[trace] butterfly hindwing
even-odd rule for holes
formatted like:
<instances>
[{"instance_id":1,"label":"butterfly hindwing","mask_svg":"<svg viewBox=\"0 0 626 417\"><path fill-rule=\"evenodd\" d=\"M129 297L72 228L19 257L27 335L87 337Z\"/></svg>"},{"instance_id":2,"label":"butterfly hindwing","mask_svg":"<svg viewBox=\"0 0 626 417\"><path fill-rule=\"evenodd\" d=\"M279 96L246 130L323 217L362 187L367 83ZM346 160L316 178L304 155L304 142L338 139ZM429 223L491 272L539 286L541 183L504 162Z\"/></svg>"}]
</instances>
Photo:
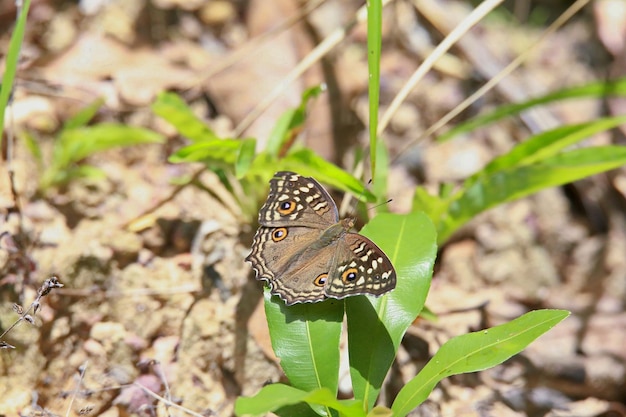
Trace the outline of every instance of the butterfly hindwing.
<instances>
[{"instance_id":1,"label":"butterfly hindwing","mask_svg":"<svg viewBox=\"0 0 626 417\"><path fill-rule=\"evenodd\" d=\"M347 233L342 242L338 243L337 254L337 260L331 267L331 277L325 290L327 296L335 298L343 298L350 295L365 294L380 295L394 288L396 284L396 274L391 262L381 249L366 237L355 233Z\"/></svg>"},{"instance_id":2,"label":"butterfly hindwing","mask_svg":"<svg viewBox=\"0 0 626 417\"><path fill-rule=\"evenodd\" d=\"M311 302L320 301L326 298L324 290L327 281L326 277L331 257L325 258L311 248L305 247L300 251L293 249L297 244L298 240L308 241L315 240L318 234L315 230L303 227L277 228L260 227L255 236L251 252L246 259L251 262L258 278L267 281L271 288L273 294L277 294L289 305L299 302L307 301ZM271 245L271 249L267 249L267 245Z\"/></svg>"}]
</instances>

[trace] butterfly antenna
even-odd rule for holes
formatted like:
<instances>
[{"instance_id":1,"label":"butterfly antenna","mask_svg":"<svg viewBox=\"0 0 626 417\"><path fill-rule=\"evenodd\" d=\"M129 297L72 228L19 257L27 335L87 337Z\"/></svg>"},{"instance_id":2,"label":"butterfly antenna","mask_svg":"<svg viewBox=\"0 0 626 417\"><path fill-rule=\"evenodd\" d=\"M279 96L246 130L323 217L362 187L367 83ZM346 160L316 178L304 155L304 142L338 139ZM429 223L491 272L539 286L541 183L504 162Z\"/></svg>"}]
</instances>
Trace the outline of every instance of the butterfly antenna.
<instances>
[{"instance_id":1,"label":"butterfly antenna","mask_svg":"<svg viewBox=\"0 0 626 417\"><path fill-rule=\"evenodd\" d=\"M384 202L379 203L373 206L368 208L368 211L372 209L374 209L382 206L388 204L393 201L393 199L389 199Z\"/></svg>"},{"instance_id":2,"label":"butterfly antenna","mask_svg":"<svg viewBox=\"0 0 626 417\"><path fill-rule=\"evenodd\" d=\"M363 201L364 199L365 190L370 190L373 180L371 177L367 182L367 184L364 191L361 193L360 198L356 199L355 203L351 205L350 213L345 217L356 218L356 214L357 206L359 201ZM368 212L379 207L390 203L393 199L389 199L384 202L379 203L370 207L365 207ZM341 212L346 212L345 208L347 203L348 205L351 201L351 197L348 193L342 202Z\"/></svg>"},{"instance_id":3,"label":"butterfly antenna","mask_svg":"<svg viewBox=\"0 0 626 417\"><path fill-rule=\"evenodd\" d=\"M363 192L359 196L359 198L355 198L356 202L352 204L353 194L346 193L341 203L340 209L340 213L348 213L344 217L356 218L356 212L357 206L359 201L364 201L365 190L369 190L372 183L371 177L368 181L366 186Z\"/></svg>"}]
</instances>

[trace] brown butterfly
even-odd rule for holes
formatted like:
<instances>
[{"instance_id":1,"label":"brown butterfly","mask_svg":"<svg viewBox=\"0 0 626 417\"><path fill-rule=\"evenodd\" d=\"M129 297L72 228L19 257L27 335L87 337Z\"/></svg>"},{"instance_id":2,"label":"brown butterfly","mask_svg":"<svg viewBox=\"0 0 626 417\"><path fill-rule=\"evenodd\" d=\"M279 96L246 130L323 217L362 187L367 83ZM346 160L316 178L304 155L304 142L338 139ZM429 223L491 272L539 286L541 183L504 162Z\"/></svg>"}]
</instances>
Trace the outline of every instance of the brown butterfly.
<instances>
[{"instance_id":1,"label":"brown butterfly","mask_svg":"<svg viewBox=\"0 0 626 417\"><path fill-rule=\"evenodd\" d=\"M270 183L270 193L259 213L259 228L256 232L250 253L247 257L256 273L256 278L267 281L271 287L271 293L279 295L289 305L305 302L319 302L329 297L339 299L354 295L368 294L380 295L393 289L396 284L396 274L391 262L382 250L366 237L349 231L354 225L354 219L339 220L337 206L326 190L315 179L286 171L276 173Z\"/></svg>"}]
</instances>

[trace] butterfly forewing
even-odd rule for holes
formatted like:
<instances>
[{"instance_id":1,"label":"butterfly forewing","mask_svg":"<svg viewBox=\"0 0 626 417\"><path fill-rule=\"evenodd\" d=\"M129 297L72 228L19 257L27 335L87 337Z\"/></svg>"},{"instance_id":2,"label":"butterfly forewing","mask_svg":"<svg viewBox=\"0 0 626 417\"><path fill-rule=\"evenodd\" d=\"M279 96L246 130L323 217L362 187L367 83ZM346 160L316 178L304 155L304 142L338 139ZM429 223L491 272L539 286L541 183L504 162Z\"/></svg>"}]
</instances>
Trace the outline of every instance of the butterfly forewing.
<instances>
[{"instance_id":1,"label":"butterfly forewing","mask_svg":"<svg viewBox=\"0 0 626 417\"><path fill-rule=\"evenodd\" d=\"M260 210L259 215L259 224L266 226L279 226L287 223L292 226L305 226L323 230L339 220L337 208L334 202L328 193L318 182L311 178L301 176L292 172L282 171L276 173L270 181L270 192L266 202Z\"/></svg>"}]
</instances>

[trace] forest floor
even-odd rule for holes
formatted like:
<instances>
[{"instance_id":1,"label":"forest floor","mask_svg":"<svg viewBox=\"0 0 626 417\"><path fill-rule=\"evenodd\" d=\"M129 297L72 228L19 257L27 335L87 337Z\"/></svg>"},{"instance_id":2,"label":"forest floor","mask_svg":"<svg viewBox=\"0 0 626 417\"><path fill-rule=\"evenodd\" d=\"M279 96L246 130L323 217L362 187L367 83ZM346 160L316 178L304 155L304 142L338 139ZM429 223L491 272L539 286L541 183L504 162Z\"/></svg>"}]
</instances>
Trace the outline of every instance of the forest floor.
<instances>
[{"instance_id":1,"label":"forest floor","mask_svg":"<svg viewBox=\"0 0 626 417\"><path fill-rule=\"evenodd\" d=\"M299 13L297 2L285 0L239 2L219 0L32 1L7 127L3 135L3 160L0 172L0 328L3 332L19 318L15 305L28 310L44 280L55 274L63 285L42 298L33 325L22 323L1 339L15 348L0 350L0 415L185 415L181 410L165 406L168 400L201 415L230 416L238 395L252 395L269 382L285 380L270 345L262 304L262 289L246 263L257 216L239 205L209 170L173 196L177 182L194 174L201 164L170 164L168 157L187 142L149 108L161 90L175 91L219 134L227 138L319 42L353 19L361 1L327 1L295 24L270 31ZM389 405L398 388L412 377L441 344L453 336L503 323L535 308L563 308L573 314L510 361L491 370L445 379L414 416L626 416L626 170L620 169L559 188L550 189L480 214L440 248L427 305L438 317L437 321L417 320L406 335L380 401ZM459 182L535 131L559 125L584 122L608 114L624 114L626 103L618 98L568 101L441 143L413 140L534 42L571 1L517 1L482 22L426 76L395 115L383 137L391 156L389 185L390 211L409 212L417 184L436 190L442 182ZM589 5L536 47L523 66L457 119L462 120L487 109L568 87L626 75L626 13L621 0L603 0ZM366 27L362 23L352 28L340 44L281 93L241 136L257 138L261 149L282 112L299 104L303 89L325 82L329 90L311 104L301 141L321 155L343 167L351 167L355 153L366 149L367 81ZM384 108L437 43L468 11L466 2L396 0L385 7L380 106ZM71 181L60 187L41 188L42 172L55 161L54 144L64 123L99 97L104 100L94 122L115 122L148 128L166 137L163 143L123 147L92 155L84 161L106 173L104 178ZM0 0L0 56L6 55L15 18L14 0ZM624 131L617 130L588 139L586 144L624 144ZM347 372L340 385L343 397L351 396ZM39 163L27 138L38 143L41 155ZM8 170L13 170L17 199L11 191Z\"/></svg>"}]
</instances>

